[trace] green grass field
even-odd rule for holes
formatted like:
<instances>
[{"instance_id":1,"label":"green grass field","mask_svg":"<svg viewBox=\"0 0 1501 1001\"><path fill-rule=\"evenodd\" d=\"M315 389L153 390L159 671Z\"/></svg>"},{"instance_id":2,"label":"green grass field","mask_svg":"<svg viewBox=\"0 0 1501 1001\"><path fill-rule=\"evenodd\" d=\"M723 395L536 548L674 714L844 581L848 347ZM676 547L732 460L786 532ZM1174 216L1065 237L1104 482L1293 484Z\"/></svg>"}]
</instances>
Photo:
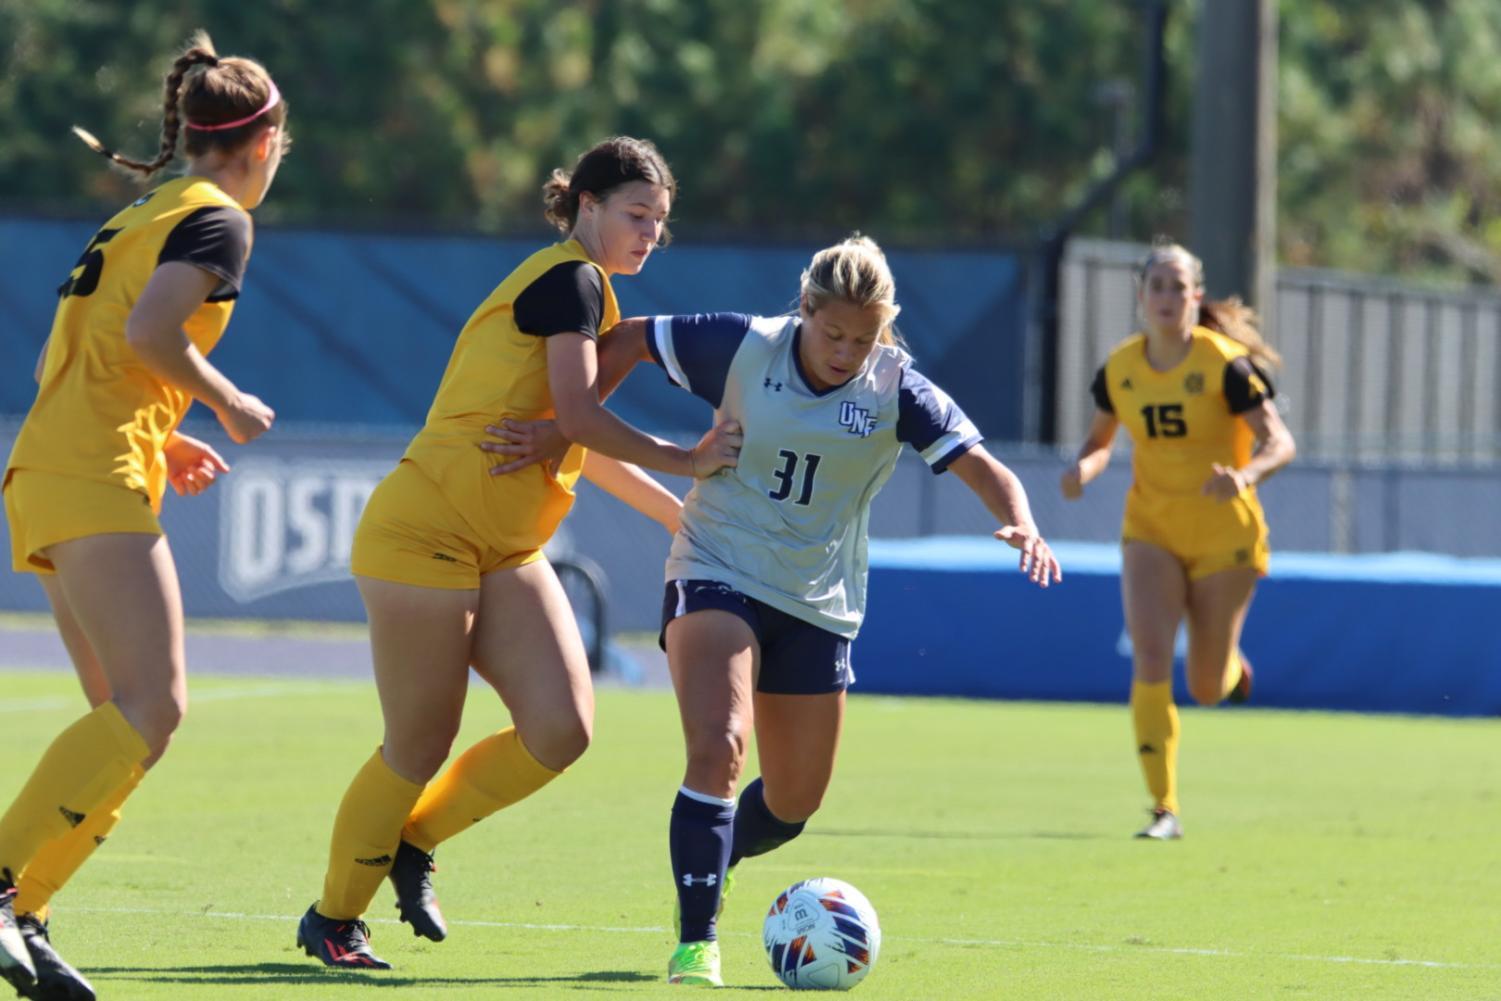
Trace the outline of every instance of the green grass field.
<instances>
[{"instance_id":1,"label":"green grass field","mask_svg":"<svg viewBox=\"0 0 1501 1001\"><path fill-rule=\"evenodd\" d=\"M1255 711L1184 711L1185 840L1170 845L1132 841L1144 807L1125 708L853 698L836 786L806 835L776 854L745 863L721 926L727 983L742 991L780 990L759 947L760 920L774 893L798 878L829 874L855 883L879 909L885 940L878 966L856 992L865 999L1501 999L1500 723ZM325 970L293 948L296 919L318 893L332 815L346 782L378 741L377 706L369 685L212 677L194 679L195 703L171 753L140 789L113 838L56 901L54 940L109 999L551 998L682 995L661 982L671 944L666 824L682 758L674 705L665 691L601 691L594 747L568 775L538 795L442 847L437 880L452 934L441 946L414 939L393 917L388 887L372 909L374 945L398 969L366 976ZM73 680L64 673L0 673L0 799L7 803L44 744L83 708ZM472 739L503 722L497 700L476 688L465 736Z\"/></svg>"}]
</instances>

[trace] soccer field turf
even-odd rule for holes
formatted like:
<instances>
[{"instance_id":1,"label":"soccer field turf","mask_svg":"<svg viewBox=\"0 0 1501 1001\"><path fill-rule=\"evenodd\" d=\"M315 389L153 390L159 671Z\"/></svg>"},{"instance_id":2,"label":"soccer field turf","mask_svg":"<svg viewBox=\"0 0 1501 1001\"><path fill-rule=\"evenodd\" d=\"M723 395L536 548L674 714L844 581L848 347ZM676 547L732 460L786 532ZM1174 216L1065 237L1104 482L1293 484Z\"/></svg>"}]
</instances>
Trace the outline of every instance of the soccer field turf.
<instances>
[{"instance_id":1,"label":"soccer field turf","mask_svg":"<svg viewBox=\"0 0 1501 1001\"><path fill-rule=\"evenodd\" d=\"M759 945L761 920L774 894L798 878L825 874L851 881L874 901L885 933L880 960L857 994L865 999L1501 999L1498 722L1247 711L1184 711L1182 781L1187 838L1167 844L1131 840L1146 814L1125 708L854 697L838 770L823 809L796 843L743 865L720 927L727 984L746 991L780 990ZM666 691L601 690L594 747L567 775L538 794L441 847L436 881L452 931L444 944L425 943L396 923L388 886L371 909L374 948L397 969L365 975L326 970L293 948L296 920L319 892L332 816L343 788L380 738L373 688L360 683L197 677L192 708L171 752L138 791L113 837L55 902L54 941L108 999L558 998L683 995L661 982L672 945L666 826L683 753L674 704ZM76 685L65 673L2 672L0 684L0 802L8 803L45 744L84 707ZM504 723L498 699L474 688L461 745Z\"/></svg>"}]
</instances>

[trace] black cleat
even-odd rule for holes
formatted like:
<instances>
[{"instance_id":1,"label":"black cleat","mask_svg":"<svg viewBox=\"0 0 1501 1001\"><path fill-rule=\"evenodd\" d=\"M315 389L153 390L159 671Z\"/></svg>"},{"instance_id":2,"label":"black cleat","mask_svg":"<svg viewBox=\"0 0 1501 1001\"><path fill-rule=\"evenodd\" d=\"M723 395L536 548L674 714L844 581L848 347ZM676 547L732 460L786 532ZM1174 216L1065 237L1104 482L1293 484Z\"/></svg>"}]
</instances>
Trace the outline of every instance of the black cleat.
<instances>
[{"instance_id":1,"label":"black cleat","mask_svg":"<svg viewBox=\"0 0 1501 1001\"><path fill-rule=\"evenodd\" d=\"M1242 704L1250 700L1253 680L1253 670L1250 662L1242 652L1238 656L1241 667L1240 676L1235 685L1226 696L1226 701L1233 704Z\"/></svg>"},{"instance_id":2,"label":"black cleat","mask_svg":"<svg viewBox=\"0 0 1501 1001\"><path fill-rule=\"evenodd\" d=\"M400 920L411 925L414 935L438 942L446 939L447 929L429 875L437 870L432 856L403 840L398 848L388 877L395 891Z\"/></svg>"},{"instance_id":3,"label":"black cleat","mask_svg":"<svg viewBox=\"0 0 1501 1001\"><path fill-rule=\"evenodd\" d=\"M1183 835L1182 825L1175 814L1158 806L1152 810L1153 821L1134 836L1138 839L1169 840L1180 839Z\"/></svg>"},{"instance_id":4,"label":"black cleat","mask_svg":"<svg viewBox=\"0 0 1501 1001\"><path fill-rule=\"evenodd\" d=\"M18 924L36 971L37 981L30 993L23 995L36 1001L95 1001L96 995L92 985L74 968L63 959L51 944L47 924L28 914L18 918Z\"/></svg>"},{"instance_id":5,"label":"black cleat","mask_svg":"<svg viewBox=\"0 0 1501 1001\"><path fill-rule=\"evenodd\" d=\"M13 987L24 997L36 984L36 971L28 949L18 926L13 907L16 893L11 871L7 869L0 869L0 978Z\"/></svg>"},{"instance_id":6,"label":"black cleat","mask_svg":"<svg viewBox=\"0 0 1501 1001\"><path fill-rule=\"evenodd\" d=\"M391 969L391 964L374 955L370 948L368 926L361 920L355 919L340 921L325 917L317 912L316 904L310 907L299 923L297 945L309 955L319 959L327 966L346 969Z\"/></svg>"}]
</instances>

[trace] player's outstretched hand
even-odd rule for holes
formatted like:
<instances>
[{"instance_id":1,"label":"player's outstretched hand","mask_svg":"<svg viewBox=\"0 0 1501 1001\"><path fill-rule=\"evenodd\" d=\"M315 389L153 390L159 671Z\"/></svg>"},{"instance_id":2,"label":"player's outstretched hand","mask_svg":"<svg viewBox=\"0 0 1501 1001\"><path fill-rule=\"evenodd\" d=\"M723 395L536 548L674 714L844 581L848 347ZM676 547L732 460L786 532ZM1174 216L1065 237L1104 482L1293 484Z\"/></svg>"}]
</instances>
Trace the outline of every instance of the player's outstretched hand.
<instances>
[{"instance_id":1,"label":"player's outstretched hand","mask_svg":"<svg viewBox=\"0 0 1501 1001\"><path fill-rule=\"evenodd\" d=\"M490 468L490 475L502 475L539 463L545 463L548 474L554 476L571 443L560 433L554 420L517 420L505 418L496 425L488 425L485 430L500 441L484 441L478 446L483 450L499 455L510 457L510 460Z\"/></svg>"},{"instance_id":2,"label":"player's outstretched hand","mask_svg":"<svg viewBox=\"0 0 1501 1001\"><path fill-rule=\"evenodd\" d=\"M709 477L723 468L732 468L737 465L743 439L740 423L730 420L721 423L706 433L692 450L691 465L694 477L700 479Z\"/></svg>"},{"instance_id":3,"label":"player's outstretched hand","mask_svg":"<svg viewBox=\"0 0 1501 1001\"><path fill-rule=\"evenodd\" d=\"M1212 474L1202 488L1202 493L1220 502L1231 500L1247 488L1248 482L1244 473L1235 468L1216 463L1212 465Z\"/></svg>"},{"instance_id":4,"label":"player's outstretched hand","mask_svg":"<svg viewBox=\"0 0 1501 1001\"><path fill-rule=\"evenodd\" d=\"M163 449L168 481L178 495L196 496L211 486L220 472L228 472L230 468L223 458L209 444L176 431L169 439Z\"/></svg>"},{"instance_id":5,"label":"player's outstretched hand","mask_svg":"<svg viewBox=\"0 0 1501 1001\"><path fill-rule=\"evenodd\" d=\"M1020 551L1019 569L1033 582L1044 588L1055 582L1061 582L1062 577L1060 564L1048 545L1035 528L1013 525L1008 525L994 532L995 537Z\"/></svg>"}]
</instances>

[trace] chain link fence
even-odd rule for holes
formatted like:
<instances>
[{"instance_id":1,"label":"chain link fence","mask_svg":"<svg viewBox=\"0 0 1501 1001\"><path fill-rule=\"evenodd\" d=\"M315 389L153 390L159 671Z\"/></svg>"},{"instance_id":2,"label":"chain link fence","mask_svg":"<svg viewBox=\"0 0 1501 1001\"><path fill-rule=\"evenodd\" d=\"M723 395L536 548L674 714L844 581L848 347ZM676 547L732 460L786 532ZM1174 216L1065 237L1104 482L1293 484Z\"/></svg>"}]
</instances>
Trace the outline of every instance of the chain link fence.
<instances>
[{"instance_id":1,"label":"chain link fence","mask_svg":"<svg viewBox=\"0 0 1501 1001\"><path fill-rule=\"evenodd\" d=\"M1285 358L1282 372L1274 374L1282 414L1298 441L1301 459L1355 467L1390 464L1449 469L1491 467L1501 461L1501 292L1486 290L1445 291L1419 287L1388 278L1309 269L1283 269L1278 273L1276 302L1265 328L1269 340ZM1087 386L1112 346L1137 328L1134 269L1149 248L1136 244L1082 239L1071 242L1065 262L1059 352L1057 425L1062 442L1081 441L1092 411Z\"/></svg>"}]
</instances>

